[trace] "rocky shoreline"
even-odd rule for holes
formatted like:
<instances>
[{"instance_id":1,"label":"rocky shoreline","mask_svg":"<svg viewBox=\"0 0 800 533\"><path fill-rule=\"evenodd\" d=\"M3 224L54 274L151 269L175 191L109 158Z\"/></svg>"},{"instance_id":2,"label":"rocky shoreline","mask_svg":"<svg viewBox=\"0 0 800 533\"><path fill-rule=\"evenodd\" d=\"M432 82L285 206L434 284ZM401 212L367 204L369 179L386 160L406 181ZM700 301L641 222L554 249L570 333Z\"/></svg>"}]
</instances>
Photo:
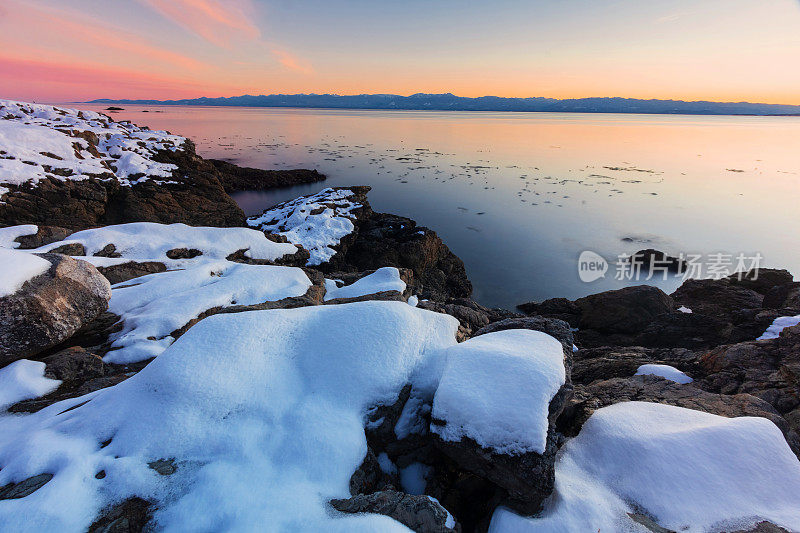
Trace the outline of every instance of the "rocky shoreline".
<instances>
[{"instance_id":1,"label":"rocky shoreline","mask_svg":"<svg viewBox=\"0 0 800 533\"><path fill-rule=\"evenodd\" d=\"M412 530L417 532L582 530L649 531L795 531L800 523L800 324L800 284L786 270L768 270L716 280L688 280L670 296L651 286L634 286L579 298L520 304L519 312L487 308L474 301L464 266L433 231L403 217L372 211L366 187L331 188L275 206L247 219L227 192L324 180L316 171L262 171L198 157L190 141L138 154L162 174L122 179L109 162L127 157L108 146L128 146L95 133L110 121L73 111L6 103L5 125L56 129L57 118L73 122L63 135L109 167L107 174L72 178L54 173L0 184L0 260L0 518L15 530L138 531L168 529L247 530L270 519L268 530ZM144 130L125 126L132 150L151 150L135 141ZM217 504L204 518L197 512L210 496ZM15 161L14 147L3 147L2 158Z\"/></svg>"}]
</instances>

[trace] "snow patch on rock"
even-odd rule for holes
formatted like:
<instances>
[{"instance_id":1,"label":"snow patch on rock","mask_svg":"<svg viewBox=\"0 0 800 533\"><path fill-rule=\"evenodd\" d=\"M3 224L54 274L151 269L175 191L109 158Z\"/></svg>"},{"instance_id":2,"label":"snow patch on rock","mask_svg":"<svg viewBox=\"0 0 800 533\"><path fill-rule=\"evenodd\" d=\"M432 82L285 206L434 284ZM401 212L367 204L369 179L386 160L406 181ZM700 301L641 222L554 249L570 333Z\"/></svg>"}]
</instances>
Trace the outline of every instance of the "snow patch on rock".
<instances>
[{"instance_id":1,"label":"snow patch on rock","mask_svg":"<svg viewBox=\"0 0 800 533\"><path fill-rule=\"evenodd\" d=\"M301 245L310 252L309 266L321 264L330 260L336 253L335 246L355 229L353 222L356 217L353 211L363 205L349 199L354 194L351 190L327 188L313 195L300 197L277 205L265 211L261 215L247 219L248 225L269 233L283 235L293 244Z\"/></svg>"},{"instance_id":2,"label":"snow patch on rock","mask_svg":"<svg viewBox=\"0 0 800 533\"><path fill-rule=\"evenodd\" d=\"M350 298L369 295L385 291L396 291L402 294L405 290L406 284L400 277L400 273L398 269L394 267L383 267L349 285L339 287L334 280L325 280L326 292L324 299L326 301L342 298Z\"/></svg>"},{"instance_id":3,"label":"snow patch on rock","mask_svg":"<svg viewBox=\"0 0 800 533\"><path fill-rule=\"evenodd\" d=\"M0 248L0 298L11 295L21 288L25 282L48 271L52 264L44 258L21 251L4 248Z\"/></svg>"},{"instance_id":4,"label":"snow patch on rock","mask_svg":"<svg viewBox=\"0 0 800 533\"><path fill-rule=\"evenodd\" d=\"M38 225L27 224L25 225L20 225L0 228L0 248L18 248L21 244L15 241L18 237L36 234L38 230Z\"/></svg>"},{"instance_id":5,"label":"snow patch on rock","mask_svg":"<svg viewBox=\"0 0 800 533\"><path fill-rule=\"evenodd\" d=\"M669 365L659 364L646 364L639 367L635 375L655 375L680 384L687 384L693 382L693 379L680 370Z\"/></svg>"},{"instance_id":6,"label":"snow patch on rock","mask_svg":"<svg viewBox=\"0 0 800 533\"><path fill-rule=\"evenodd\" d=\"M795 316L785 316L776 318L773 322L761 336L757 340L773 339L778 338L782 330L788 327L792 327L800 324L800 315Z\"/></svg>"},{"instance_id":7,"label":"snow patch on rock","mask_svg":"<svg viewBox=\"0 0 800 533\"><path fill-rule=\"evenodd\" d=\"M0 410L23 400L39 397L53 391L60 385L61 381L43 377L46 366L44 362L26 360L22 359L14 362L0 369Z\"/></svg>"},{"instance_id":8,"label":"snow patch on rock","mask_svg":"<svg viewBox=\"0 0 800 533\"><path fill-rule=\"evenodd\" d=\"M112 349L104 356L104 361L123 364L145 360L157 356L175 341L172 333L211 308L235 305L250 305L304 295L312 284L301 268L240 264L227 261L206 261L184 269L147 275L113 286L108 310L123 319L123 330L111 335Z\"/></svg>"}]
</instances>

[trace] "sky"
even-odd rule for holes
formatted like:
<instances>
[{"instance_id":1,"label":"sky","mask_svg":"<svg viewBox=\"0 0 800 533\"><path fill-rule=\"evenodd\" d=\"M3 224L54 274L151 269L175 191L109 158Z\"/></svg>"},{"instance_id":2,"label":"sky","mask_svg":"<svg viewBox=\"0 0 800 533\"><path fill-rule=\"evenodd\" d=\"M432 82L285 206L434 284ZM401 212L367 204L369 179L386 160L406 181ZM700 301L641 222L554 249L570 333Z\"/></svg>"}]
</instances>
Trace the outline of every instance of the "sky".
<instances>
[{"instance_id":1,"label":"sky","mask_svg":"<svg viewBox=\"0 0 800 533\"><path fill-rule=\"evenodd\" d=\"M483 96L575 98L601 96L800 104L800 0L496 0L489 2L443 0L0 0L0 98L47 102L75 102L98 98L142 98L165 99L283 93L452 93L462 96Z\"/></svg>"}]
</instances>

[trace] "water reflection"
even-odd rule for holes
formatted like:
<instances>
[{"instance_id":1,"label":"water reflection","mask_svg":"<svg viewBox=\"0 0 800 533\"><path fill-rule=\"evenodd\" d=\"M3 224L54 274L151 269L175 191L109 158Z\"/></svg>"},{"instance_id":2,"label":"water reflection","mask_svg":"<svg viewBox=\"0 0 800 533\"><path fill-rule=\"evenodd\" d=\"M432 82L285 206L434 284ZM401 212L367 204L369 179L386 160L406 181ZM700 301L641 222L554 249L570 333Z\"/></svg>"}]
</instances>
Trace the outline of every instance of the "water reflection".
<instances>
[{"instance_id":1,"label":"water reflection","mask_svg":"<svg viewBox=\"0 0 800 533\"><path fill-rule=\"evenodd\" d=\"M199 154L261 168L315 168L329 176L328 182L272 191L240 193L236 198L247 212L255 213L275 203L328 186L366 184L374 187L370 196L374 209L408 216L437 231L456 254L464 260L478 300L487 305L511 307L520 302L558 296L577 297L631 283L613 279L613 273L588 285L578 280L577 259L582 250L594 250L613 263L618 253L653 247L672 253L762 253L766 265L787 268L800 274L800 248L796 240L800 194L800 117L723 117L316 110L176 107L127 107L115 116L188 136L196 142ZM669 292L681 282L677 279L655 282Z\"/></svg>"}]
</instances>

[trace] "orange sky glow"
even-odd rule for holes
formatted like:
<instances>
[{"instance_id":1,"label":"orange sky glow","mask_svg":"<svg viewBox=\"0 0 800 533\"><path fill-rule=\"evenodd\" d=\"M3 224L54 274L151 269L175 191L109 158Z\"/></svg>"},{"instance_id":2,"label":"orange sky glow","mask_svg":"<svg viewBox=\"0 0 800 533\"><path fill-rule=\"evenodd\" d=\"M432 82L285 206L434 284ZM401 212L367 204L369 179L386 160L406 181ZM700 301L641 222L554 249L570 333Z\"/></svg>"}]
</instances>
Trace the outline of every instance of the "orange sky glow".
<instances>
[{"instance_id":1,"label":"orange sky glow","mask_svg":"<svg viewBox=\"0 0 800 533\"><path fill-rule=\"evenodd\" d=\"M607 96L800 104L800 3L796 0L651 0L575 0L571 2L499 0L491 5L471 6L449 0L432 3L413 0L404 3L355 0L349 2L241 0L140 0L105 2L98 0L3 0L0 9L0 97L53 102L78 101L100 98L141 98L164 99L282 93L381 93L450 92L463 96L499 95L513 97L542 96L560 98Z\"/></svg>"}]
</instances>

